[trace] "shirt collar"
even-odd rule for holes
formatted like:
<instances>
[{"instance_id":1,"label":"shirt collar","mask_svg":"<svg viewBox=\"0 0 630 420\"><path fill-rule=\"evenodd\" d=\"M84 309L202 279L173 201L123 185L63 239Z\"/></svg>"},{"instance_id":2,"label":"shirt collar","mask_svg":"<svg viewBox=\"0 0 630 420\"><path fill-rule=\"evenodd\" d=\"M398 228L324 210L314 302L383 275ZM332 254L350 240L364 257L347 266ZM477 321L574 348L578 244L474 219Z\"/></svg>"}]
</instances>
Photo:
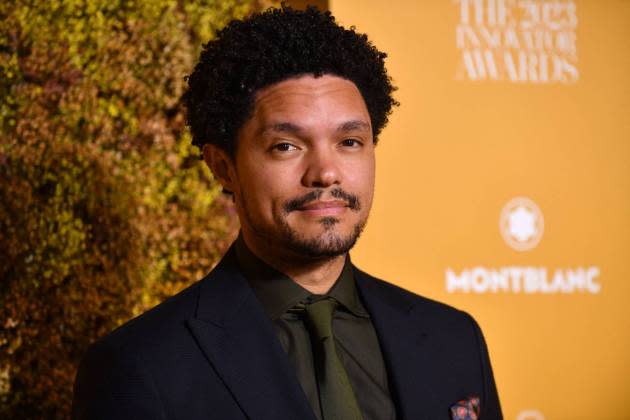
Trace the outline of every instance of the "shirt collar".
<instances>
[{"instance_id":1,"label":"shirt collar","mask_svg":"<svg viewBox=\"0 0 630 420\"><path fill-rule=\"evenodd\" d=\"M295 282L291 278L268 265L249 250L240 233L235 244L236 256L242 271L270 319L276 320L290 308L315 296ZM335 299L346 309L353 314L360 317L370 317L359 298L355 283L352 266L349 256L347 256L342 272L327 295Z\"/></svg>"},{"instance_id":2,"label":"shirt collar","mask_svg":"<svg viewBox=\"0 0 630 420\"><path fill-rule=\"evenodd\" d=\"M328 293L328 295L336 300L346 309L353 314L360 317L370 317L367 311L364 307L359 297L357 290L353 273L353 269L349 254L346 258L344 266L340 275L331 289Z\"/></svg>"}]
</instances>

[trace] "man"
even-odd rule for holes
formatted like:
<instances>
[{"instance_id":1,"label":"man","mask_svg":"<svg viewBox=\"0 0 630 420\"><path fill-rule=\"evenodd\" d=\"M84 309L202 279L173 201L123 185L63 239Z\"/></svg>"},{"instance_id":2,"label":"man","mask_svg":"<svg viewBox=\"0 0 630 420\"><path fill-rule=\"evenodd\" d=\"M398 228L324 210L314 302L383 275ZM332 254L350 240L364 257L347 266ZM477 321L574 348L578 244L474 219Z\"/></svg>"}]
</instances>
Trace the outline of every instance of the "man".
<instances>
[{"instance_id":1,"label":"man","mask_svg":"<svg viewBox=\"0 0 630 420\"><path fill-rule=\"evenodd\" d=\"M232 195L241 225L240 236L216 268L206 278L105 337L88 350L77 375L73 413L76 419L395 419L502 418L486 346L479 327L468 314L418 296L365 274L351 264L348 254L367 221L374 189L376 139L395 103L392 85L384 66L384 54L375 49L364 36L338 26L330 14L311 9L303 12L287 8L271 10L231 24L204 48L185 97L194 142L224 189Z\"/></svg>"}]
</instances>

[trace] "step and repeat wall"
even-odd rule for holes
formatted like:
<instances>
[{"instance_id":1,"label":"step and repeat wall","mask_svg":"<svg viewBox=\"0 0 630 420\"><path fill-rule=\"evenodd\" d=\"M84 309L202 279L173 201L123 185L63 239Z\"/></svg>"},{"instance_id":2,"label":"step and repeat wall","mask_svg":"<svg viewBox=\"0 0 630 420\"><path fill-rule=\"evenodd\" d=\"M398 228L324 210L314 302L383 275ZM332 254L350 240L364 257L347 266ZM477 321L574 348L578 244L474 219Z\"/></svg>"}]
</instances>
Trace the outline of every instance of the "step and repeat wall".
<instances>
[{"instance_id":1,"label":"step and repeat wall","mask_svg":"<svg viewBox=\"0 0 630 420\"><path fill-rule=\"evenodd\" d=\"M630 0L426 0L422 1L332 0L329 8L341 23L368 34L376 46L388 53L388 69L399 89L396 96L402 105L394 112L377 148L377 191L371 220L352 257L361 268L413 291L470 312L479 321L487 339L506 419L530 420L581 419L630 419L626 403L630 390L630 120Z\"/></svg>"}]
</instances>

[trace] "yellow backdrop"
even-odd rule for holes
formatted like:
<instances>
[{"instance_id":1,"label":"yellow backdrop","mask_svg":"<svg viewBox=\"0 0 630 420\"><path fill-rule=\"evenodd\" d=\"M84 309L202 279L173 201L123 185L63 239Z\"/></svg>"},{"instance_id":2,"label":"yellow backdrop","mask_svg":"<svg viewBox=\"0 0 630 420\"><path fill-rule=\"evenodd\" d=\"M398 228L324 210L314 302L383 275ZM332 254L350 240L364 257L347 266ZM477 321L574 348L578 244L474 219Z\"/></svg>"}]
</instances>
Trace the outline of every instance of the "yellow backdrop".
<instances>
[{"instance_id":1,"label":"yellow backdrop","mask_svg":"<svg viewBox=\"0 0 630 420\"><path fill-rule=\"evenodd\" d=\"M626 401L630 388L630 164L630 1L474 0L416 1L332 0L329 7L343 25L353 25L370 36L377 47L389 53L388 67L397 86L401 107L395 111L377 149L377 192L371 220L353 256L360 268L414 291L471 312L481 324L488 342L506 419L630 419Z\"/></svg>"}]
</instances>

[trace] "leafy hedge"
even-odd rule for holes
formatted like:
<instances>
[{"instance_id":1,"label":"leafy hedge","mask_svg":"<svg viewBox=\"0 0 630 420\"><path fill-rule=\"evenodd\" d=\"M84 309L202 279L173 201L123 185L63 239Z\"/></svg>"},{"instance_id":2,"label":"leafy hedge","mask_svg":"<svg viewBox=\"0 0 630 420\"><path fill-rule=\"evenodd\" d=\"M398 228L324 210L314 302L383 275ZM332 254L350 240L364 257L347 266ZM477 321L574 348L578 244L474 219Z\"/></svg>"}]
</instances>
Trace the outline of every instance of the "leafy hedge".
<instances>
[{"instance_id":1,"label":"leafy hedge","mask_svg":"<svg viewBox=\"0 0 630 420\"><path fill-rule=\"evenodd\" d=\"M242 17L254 7L253 0L202 0L194 2L170 0L14 0L0 5L0 418L68 418L76 366L87 346L96 338L196 280L211 268L233 237L236 225L220 190L190 144L179 99L185 86L183 77L190 72L202 44L233 17Z\"/></svg>"}]
</instances>

